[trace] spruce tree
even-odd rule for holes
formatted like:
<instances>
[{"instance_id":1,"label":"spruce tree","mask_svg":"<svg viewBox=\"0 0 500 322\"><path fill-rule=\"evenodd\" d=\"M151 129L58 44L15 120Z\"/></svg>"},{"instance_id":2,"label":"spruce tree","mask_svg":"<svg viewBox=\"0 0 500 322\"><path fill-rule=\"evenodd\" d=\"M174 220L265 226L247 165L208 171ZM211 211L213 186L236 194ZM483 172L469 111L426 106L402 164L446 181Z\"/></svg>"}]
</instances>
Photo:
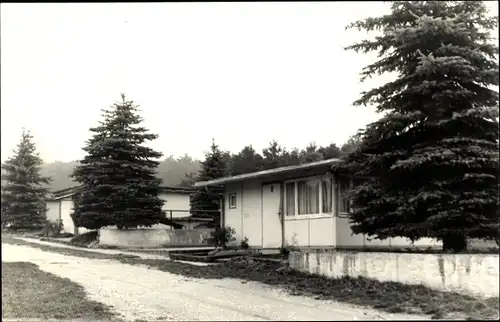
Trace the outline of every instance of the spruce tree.
<instances>
[{"instance_id":1,"label":"spruce tree","mask_svg":"<svg viewBox=\"0 0 500 322\"><path fill-rule=\"evenodd\" d=\"M10 229L41 229L46 222L46 197L48 193L46 186L50 182L50 178L42 176L40 172L43 162L36 151L36 147L30 132L23 129L21 140L17 147L14 151L14 155L2 164L2 192L1 219L2 227L7 227Z\"/></svg>"},{"instance_id":2,"label":"spruce tree","mask_svg":"<svg viewBox=\"0 0 500 322\"><path fill-rule=\"evenodd\" d=\"M220 226L220 212L217 211L220 209L220 198L221 198L216 189L209 187L203 187L196 190L198 191L191 196L191 213L201 217L213 218L213 226ZM227 155L216 145L213 139L210 151L206 155L205 160L201 162L201 169L198 174L197 181L207 181L217 179L226 176L228 173Z\"/></svg>"},{"instance_id":3,"label":"spruce tree","mask_svg":"<svg viewBox=\"0 0 500 322\"><path fill-rule=\"evenodd\" d=\"M498 204L498 93L490 88L499 85L498 46L491 42L490 32L497 26L497 17L489 17L483 1L397 1L392 3L391 12L383 16L355 22L349 27L369 31L378 30L381 34L372 40L365 40L346 48L358 52L378 52L379 60L363 69L362 80L373 75L392 72L398 75L396 79L362 94L356 105L373 104L384 116L364 129L358 150L347 157L344 169L366 180L351 192L354 211L351 216L353 231L382 239L403 236L414 240L425 237L441 239L445 250L459 251L465 248L467 238L498 238L499 227Z\"/></svg>"},{"instance_id":4,"label":"spruce tree","mask_svg":"<svg viewBox=\"0 0 500 322\"><path fill-rule=\"evenodd\" d=\"M140 126L142 119L138 114L138 106L126 99L123 93L120 102L116 102L108 109L103 111L103 119L98 126L90 129L93 135L87 142L83 149L87 154L75 169L72 175L76 181L82 184L82 191L77 200L72 218L76 226L92 229L115 225L120 229L135 228L139 226L150 226L158 223L166 216L162 208L164 201L159 198L161 180L156 177L156 170L159 164L157 160L163 155L144 145L148 141L156 139L159 135L148 133L147 129Z\"/></svg>"}]
</instances>

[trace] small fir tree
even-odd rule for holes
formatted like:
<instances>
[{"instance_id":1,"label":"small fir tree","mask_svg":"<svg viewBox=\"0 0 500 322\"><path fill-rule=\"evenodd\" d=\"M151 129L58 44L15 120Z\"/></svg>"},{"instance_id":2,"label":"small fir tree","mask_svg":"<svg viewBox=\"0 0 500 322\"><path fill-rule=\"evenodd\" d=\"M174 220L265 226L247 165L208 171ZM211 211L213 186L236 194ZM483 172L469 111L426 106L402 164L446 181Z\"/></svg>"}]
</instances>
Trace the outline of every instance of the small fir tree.
<instances>
[{"instance_id":1,"label":"small fir tree","mask_svg":"<svg viewBox=\"0 0 500 322\"><path fill-rule=\"evenodd\" d=\"M149 133L147 129L140 126L142 119L138 114L138 106L126 99L123 93L120 101L113 104L111 108L103 111L103 120L98 127L89 129L94 134L83 149L87 154L74 171L72 175L75 180L82 184L82 190L78 197L72 217L76 226L92 229L115 225L120 229L135 228L139 226L150 226L158 223L166 216L162 208L164 201L159 198L161 180L156 177L156 170L159 164L157 160L163 155L144 145L148 141L156 139L158 135Z\"/></svg>"},{"instance_id":2,"label":"small fir tree","mask_svg":"<svg viewBox=\"0 0 500 322\"><path fill-rule=\"evenodd\" d=\"M216 189L208 187L208 188L203 187L197 190L198 191L191 196L191 213L199 216L213 218L213 226L220 226L220 200L221 196L217 193ZM208 181L226 176L228 167L226 154L222 152L213 139L210 150L206 155L205 160L201 164L201 169L198 174L197 181Z\"/></svg>"},{"instance_id":3,"label":"small fir tree","mask_svg":"<svg viewBox=\"0 0 500 322\"><path fill-rule=\"evenodd\" d=\"M46 222L46 199L48 192L46 185L50 183L50 178L41 175L40 170L43 162L36 151L36 147L32 136L29 131L23 129L21 140L17 147L14 151L14 155L6 161L2 166L2 198L1 213L2 227L7 227L10 229L41 229Z\"/></svg>"}]
</instances>

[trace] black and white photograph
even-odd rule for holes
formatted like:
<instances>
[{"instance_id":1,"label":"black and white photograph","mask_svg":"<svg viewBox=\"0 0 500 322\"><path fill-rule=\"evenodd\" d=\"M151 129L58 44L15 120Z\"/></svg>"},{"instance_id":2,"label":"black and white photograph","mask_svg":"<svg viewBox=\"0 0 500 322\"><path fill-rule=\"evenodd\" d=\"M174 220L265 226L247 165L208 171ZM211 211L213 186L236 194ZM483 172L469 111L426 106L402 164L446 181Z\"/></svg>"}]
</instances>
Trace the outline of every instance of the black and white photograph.
<instances>
[{"instance_id":1,"label":"black and white photograph","mask_svg":"<svg viewBox=\"0 0 500 322\"><path fill-rule=\"evenodd\" d=\"M124 322L171 321L273 321L500 320L499 28L498 1L261 1L177 2L4 3L0 4L1 199L2 321L101 321Z\"/></svg>"}]
</instances>

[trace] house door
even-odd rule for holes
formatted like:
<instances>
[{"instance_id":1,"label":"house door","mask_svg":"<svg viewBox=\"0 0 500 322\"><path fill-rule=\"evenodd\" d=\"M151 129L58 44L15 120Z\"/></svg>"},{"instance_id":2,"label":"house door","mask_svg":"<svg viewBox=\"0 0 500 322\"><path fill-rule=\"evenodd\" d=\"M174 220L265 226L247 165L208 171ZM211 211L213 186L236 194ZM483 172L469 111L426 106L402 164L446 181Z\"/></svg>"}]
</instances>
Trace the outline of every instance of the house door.
<instances>
[{"instance_id":1,"label":"house door","mask_svg":"<svg viewBox=\"0 0 500 322\"><path fill-rule=\"evenodd\" d=\"M263 226L263 248L278 248L282 246L282 230L280 208L281 195L280 184L266 184L262 186L262 204Z\"/></svg>"}]
</instances>

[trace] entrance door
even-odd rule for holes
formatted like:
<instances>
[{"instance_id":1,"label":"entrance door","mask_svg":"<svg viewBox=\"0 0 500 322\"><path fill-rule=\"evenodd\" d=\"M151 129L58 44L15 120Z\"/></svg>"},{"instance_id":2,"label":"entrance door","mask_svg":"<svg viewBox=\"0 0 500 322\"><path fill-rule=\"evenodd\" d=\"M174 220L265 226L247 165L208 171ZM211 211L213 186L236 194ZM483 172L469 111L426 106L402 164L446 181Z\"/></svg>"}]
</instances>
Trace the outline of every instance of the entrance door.
<instances>
[{"instance_id":1,"label":"entrance door","mask_svg":"<svg viewBox=\"0 0 500 322\"><path fill-rule=\"evenodd\" d=\"M267 184L262 186L262 204L263 226L263 248L278 248L282 246L282 230L280 210L280 199L281 197L280 184Z\"/></svg>"}]
</instances>

